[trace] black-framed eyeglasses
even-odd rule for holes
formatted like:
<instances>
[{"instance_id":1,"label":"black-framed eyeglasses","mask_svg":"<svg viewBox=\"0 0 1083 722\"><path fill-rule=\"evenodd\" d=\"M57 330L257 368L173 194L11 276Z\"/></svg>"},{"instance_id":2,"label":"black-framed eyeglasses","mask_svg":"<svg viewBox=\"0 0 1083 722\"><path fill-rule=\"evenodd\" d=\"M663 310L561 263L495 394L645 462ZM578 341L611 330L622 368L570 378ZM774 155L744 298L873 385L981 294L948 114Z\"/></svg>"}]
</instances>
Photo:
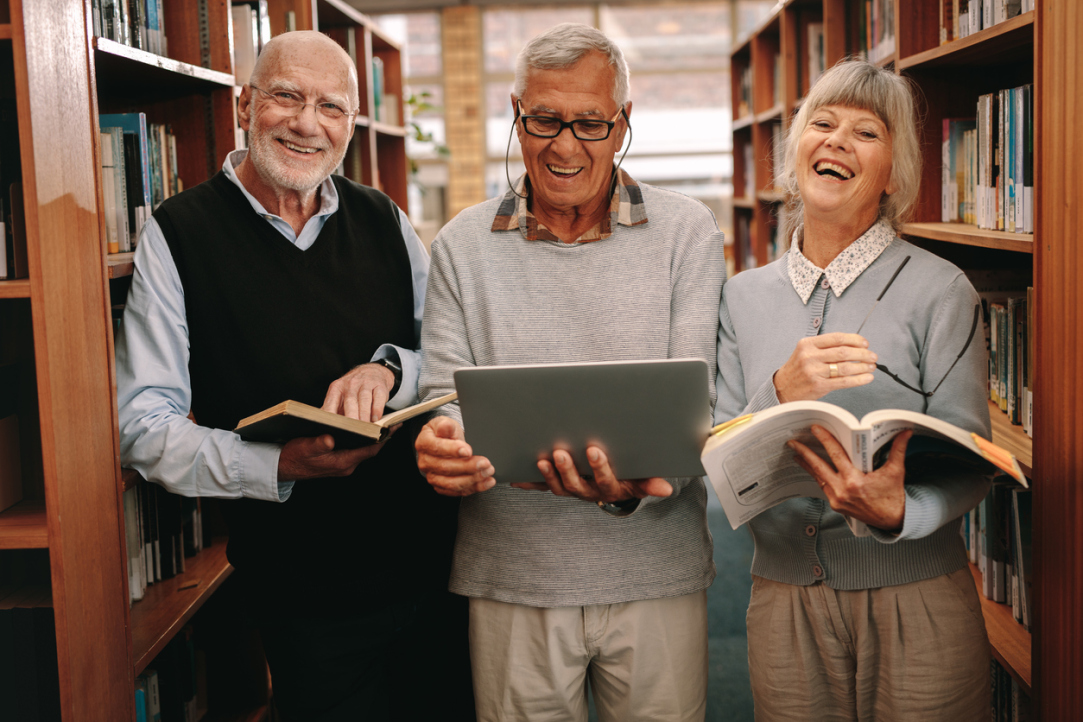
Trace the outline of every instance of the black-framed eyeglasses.
<instances>
[{"instance_id":1,"label":"black-framed eyeglasses","mask_svg":"<svg viewBox=\"0 0 1083 722\"><path fill-rule=\"evenodd\" d=\"M980 304L975 306L972 325L965 344L947 371L932 391L927 392L912 386L891 371L884 364L876 364L876 368L884 373L890 378L905 388L927 398L932 397L942 384L968 349L975 334L982 310ZM859 334L872 312L911 258L908 254L902 261L874 302L868 313L855 333Z\"/></svg>"},{"instance_id":2,"label":"black-framed eyeglasses","mask_svg":"<svg viewBox=\"0 0 1083 722\"><path fill-rule=\"evenodd\" d=\"M928 398L933 396L943 383L959 361L967 351L975 334L981 314L981 306L979 304L975 306L972 325L966 341L963 347L952 364L942 378L932 390L927 392L912 386L900 378L892 372L883 364L876 364L876 368L905 388Z\"/></svg>"},{"instance_id":3,"label":"black-framed eyeglasses","mask_svg":"<svg viewBox=\"0 0 1083 722\"><path fill-rule=\"evenodd\" d=\"M570 128L575 138L584 141L602 141L608 138L620 115L624 110L622 106L611 120L578 119L571 121L566 121L550 116L524 115L521 106L521 102L517 99L516 104L525 131L531 135L544 138L555 138L566 128Z\"/></svg>"},{"instance_id":4,"label":"black-framed eyeglasses","mask_svg":"<svg viewBox=\"0 0 1083 722\"><path fill-rule=\"evenodd\" d=\"M347 124L355 112L345 109L333 102L305 103L302 98L290 91L282 90L271 92L249 83L249 87L266 95L270 101L285 113L292 116L299 114L305 106L310 105L314 107L317 119L323 126L336 127Z\"/></svg>"}]
</instances>

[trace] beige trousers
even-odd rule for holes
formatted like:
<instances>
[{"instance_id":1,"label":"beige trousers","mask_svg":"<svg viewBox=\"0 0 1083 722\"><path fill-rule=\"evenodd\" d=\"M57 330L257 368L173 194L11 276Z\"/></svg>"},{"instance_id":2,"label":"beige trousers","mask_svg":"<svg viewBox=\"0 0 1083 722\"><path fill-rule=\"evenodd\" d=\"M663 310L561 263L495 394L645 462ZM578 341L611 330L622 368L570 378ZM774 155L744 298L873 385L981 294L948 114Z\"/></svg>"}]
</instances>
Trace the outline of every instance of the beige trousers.
<instances>
[{"instance_id":1,"label":"beige trousers","mask_svg":"<svg viewBox=\"0 0 1083 722\"><path fill-rule=\"evenodd\" d=\"M682 596L607 605L553 608L538 608L477 598L470 599L470 649L478 722L535 721L585 722L588 718L587 681L588 676L600 722L702 722L705 716L707 673L707 632L706 591Z\"/></svg>"},{"instance_id":2,"label":"beige trousers","mask_svg":"<svg viewBox=\"0 0 1083 722\"><path fill-rule=\"evenodd\" d=\"M865 590L838 591L821 584L795 586L754 577L747 619L750 675L757 722L835 720L934 722L987 722L990 712L990 650L975 584L968 568L950 574L909 584Z\"/></svg>"}]
</instances>

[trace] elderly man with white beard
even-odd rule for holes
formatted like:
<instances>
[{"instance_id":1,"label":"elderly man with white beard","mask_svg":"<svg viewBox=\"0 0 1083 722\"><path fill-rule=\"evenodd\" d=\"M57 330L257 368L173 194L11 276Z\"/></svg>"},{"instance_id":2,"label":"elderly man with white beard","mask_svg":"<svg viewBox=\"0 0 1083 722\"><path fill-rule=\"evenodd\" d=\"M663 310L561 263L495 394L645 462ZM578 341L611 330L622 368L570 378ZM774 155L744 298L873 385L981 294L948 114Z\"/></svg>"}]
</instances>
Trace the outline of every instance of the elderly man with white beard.
<instances>
[{"instance_id":1,"label":"elderly man with white beard","mask_svg":"<svg viewBox=\"0 0 1083 722\"><path fill-rule=\"evenodd\" d=\"M429 263L428 255L401 210L381 192L332 175L344 157L358 108L357 69L343 49L318 32L297 32L280 35L266 45L239 99L238 116L250 149L231 152L214 178L161 203L142 232L116 353L122 461L152 482L183 496L217 497L229 530L228 556L248 619L259 629L270 667L276 704L283 720L472 719L464 603L446 592L458 503L434 494L416 468L409 427L379 445L340 451L331 436L295 439L283 445L243 442L232 430L240 419L290 398L367 421L416 401L419 335ZM446 671L420 695L414 693L416 660Z\"/></svg>"}]
</instances>

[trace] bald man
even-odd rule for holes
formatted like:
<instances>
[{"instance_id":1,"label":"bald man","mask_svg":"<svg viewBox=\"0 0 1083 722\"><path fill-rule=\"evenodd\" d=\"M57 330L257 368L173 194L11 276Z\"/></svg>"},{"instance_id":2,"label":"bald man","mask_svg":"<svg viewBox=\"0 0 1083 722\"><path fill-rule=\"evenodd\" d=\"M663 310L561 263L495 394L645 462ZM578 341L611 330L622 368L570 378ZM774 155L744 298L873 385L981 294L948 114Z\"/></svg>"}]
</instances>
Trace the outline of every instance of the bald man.
<instances>
[{"instance_id":1,"label":"bald man","mask_svg":"<svg viewBox=\"0 0 1083 722\"><path fill-rule=\"evenodd\" d=\"M160 204L142 232L116 354L122 462L176 495L217 497L229 530L228 556L249 617L260 630L272 675L275 701L283 720L473 719L465 638L465 606L446 592L458 503L435 494L415 467L412 429L402 428L385 443L356 450L336 450L331 436L296 439L283 445L244 442L232 430L240 419L290 398L366 421L416 401L419 337L429 259L405 215L384 194L333 175L347 150L359 104L356 68L339 45L317 32L295 32L275 37L264 49L239 99L238 116L250 148L231 152L215 177ZM444 672L421 693L415 686L417 660Z\"/></svg>"}]
</instances>

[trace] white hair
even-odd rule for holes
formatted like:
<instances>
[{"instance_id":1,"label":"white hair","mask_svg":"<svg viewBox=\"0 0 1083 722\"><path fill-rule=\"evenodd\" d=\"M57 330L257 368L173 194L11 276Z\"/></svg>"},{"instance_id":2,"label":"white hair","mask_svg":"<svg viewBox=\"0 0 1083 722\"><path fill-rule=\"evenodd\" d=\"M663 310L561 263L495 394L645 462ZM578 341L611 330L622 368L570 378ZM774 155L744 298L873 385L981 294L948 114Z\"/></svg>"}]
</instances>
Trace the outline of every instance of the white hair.
<instances>
[{"instance_id":1,"label":"white hair","mask_svg":"<svg viewBox=\"0 0 1083 722\"><path fill-rule=\"evenodd\" d=\"M590 52L597 51L603 54L614 69L615 75L612 96L618 106L624 107L630 99L629 70L623 54L619 47L602 32L590 26L573 23L563 23L553 27L530 40L517 57L513 93L520 99L526 91L528 76L531 70L554 70L572 67Z\"/></svg>"}]
</instances>

